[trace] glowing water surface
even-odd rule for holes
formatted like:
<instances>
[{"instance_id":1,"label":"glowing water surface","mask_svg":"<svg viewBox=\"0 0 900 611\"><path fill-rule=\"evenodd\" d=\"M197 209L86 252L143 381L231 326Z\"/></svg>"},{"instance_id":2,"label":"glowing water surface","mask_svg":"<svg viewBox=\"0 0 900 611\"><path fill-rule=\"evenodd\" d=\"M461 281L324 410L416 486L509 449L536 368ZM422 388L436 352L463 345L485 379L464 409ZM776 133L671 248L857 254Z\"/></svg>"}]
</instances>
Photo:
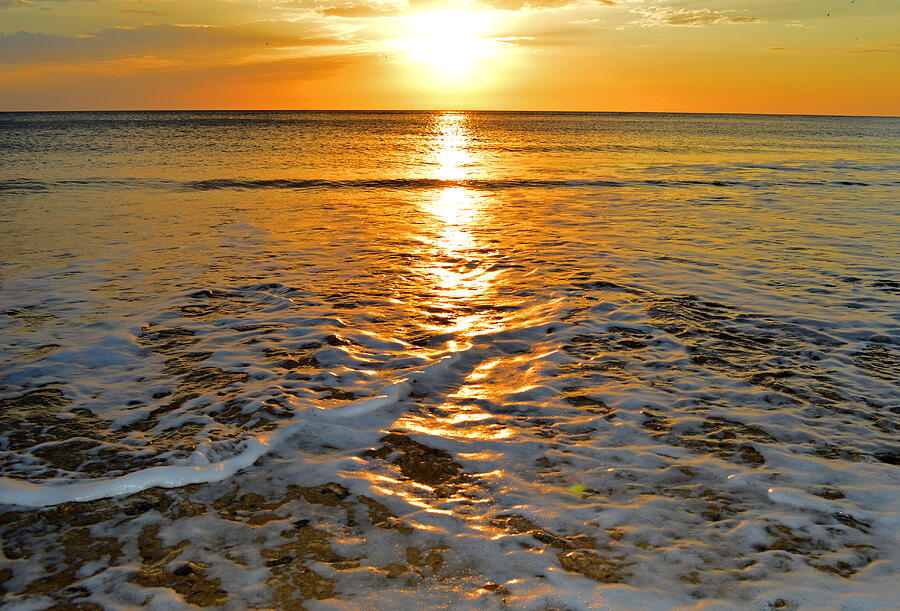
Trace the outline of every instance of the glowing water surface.
<instances>
[{"instance_id":1,"label":"glowing water surface","mask_svg":"<svg viewBox=\"0 0 900 611\"><path fill-rule=\"evenodd\" d=\"M897 200L900 193L900 121L862 118L468 113L53 113L0 115L0 149L6 151L0 181L0 360L1 580L8 601L25 609L90 602L113 607L500 608L891 607L898 566L900 307Z\"/></svg>"}]
</instances>

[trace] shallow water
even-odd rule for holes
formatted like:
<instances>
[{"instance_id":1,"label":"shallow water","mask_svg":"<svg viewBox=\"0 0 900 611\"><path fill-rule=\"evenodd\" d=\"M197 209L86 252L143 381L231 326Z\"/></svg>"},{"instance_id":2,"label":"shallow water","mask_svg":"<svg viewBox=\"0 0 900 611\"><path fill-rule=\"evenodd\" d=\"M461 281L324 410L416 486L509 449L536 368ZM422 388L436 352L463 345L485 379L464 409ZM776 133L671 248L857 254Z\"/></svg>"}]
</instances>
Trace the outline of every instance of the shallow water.
<instances>
[{"instance_id":1,"label":"shallow water","mask_svg":"<svg viewBox=\"0 0 900 611\"><path fill-rule=\"evenodd\" d=\"M892 607L898 577L900 360L900 119L611 114L410 113L40 113L0 115L0 275L0 495L3 544L0 585L13 607L40 608L55 603L107 605L346 608L495 608Z\"/></svg>"}]
</instances>

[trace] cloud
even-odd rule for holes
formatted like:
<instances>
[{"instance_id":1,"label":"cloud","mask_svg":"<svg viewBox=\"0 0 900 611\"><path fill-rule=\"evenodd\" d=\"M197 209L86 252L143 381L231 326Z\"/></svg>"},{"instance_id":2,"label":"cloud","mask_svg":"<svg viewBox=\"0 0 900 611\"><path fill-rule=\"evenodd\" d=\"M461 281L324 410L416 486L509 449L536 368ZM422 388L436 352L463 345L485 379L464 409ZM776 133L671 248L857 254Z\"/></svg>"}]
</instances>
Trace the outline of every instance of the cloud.
<instances>
[{"instance_id":1,"label":"cloud","mask_svg":"<svg viewBox=\"0 0 900 611\"><path fill-rule=\"evenodd\" d=\"M163 11L140 9L121 9L120 12L127 14L134 14L156 16L163 16L171 14L171 11Z\"/></svg>"},{"instance_id":2,"label":"cloud","mask_svg":"<svg viewBox=\"0 0 900 611\"><path fill-rule=\"evenodd\" d=\"M23 108L34 110L60 109L60 100L67 100L65 108L98 109L123 108L149 109L196 108L221 108L322 107L323 103L306 101L322 93L321 83L339 76L361 76L378 69L380 57L363 54L341 54L279 60L254 64L220 65L196 67L179 65L166 70L162 60L149 58L68 66L50 65L20 69L10 78L0 78L0 109ZM133 70L136 64L145 64L161 69L147 70ZM364 79L354 79L349 81L356 84ZM375 80L374 86L379 87L381 83Z\"/></svg>"},{"instance_id":3,"label":"cloud","mask_svg":"<svg viewBox=\"0 0 900 611\"><path fill-rule=\"evenodd\" d=\"M7 8L11 8L22 7L32 5L36 3L40 3L44 4L45 0L0 0L0 9ZM51 0L57 2L67 2L70 0Z\"/></svg>"},{"instance_id":4,"label":"cloud","mask_svg":"<svg viewBox=\"0 0 900 611\"><path fill-rule=\"evenodd\" d=\"M183 65L183 62L177 60L165 59L148 55L149 56L119 58L112 60L107 60L100 63L113 67L119 67L124 68L130 72L171 68Z\"/></svg>"},{"instance_id":5,"label":"cloud","mask_svg":"<svg viewBox=\"0 0 900 611\"><path fill-rule=\"evenodd\" d=\"M766 21L762 18L739 15L735 15L733 11L719 11L706 8L699 9L679 8L668 6L651 6L653 7L636 8L632 11L643 16L637 23L645 27L671 26L696 27L718 24L741 24L762 23Z\"/></svg>"},{"instance_id":6,"label":"cloud","mask_svg":"<svg viewBox=\"0 0 900 611\"><path fill-rule=\"evenodd\" d=\"M401 12L398 8L373 6L366 4L351 4L321 8L317 9L320 13L326 16L333 16L347 18L374 18L395 15Z\"/></svg>"},{"instance_id":7,"label":"cloud","mask_svg":"<svg viewBox=\"0 0 900 611\"><path fill-rule=\"evenodd\" d=\"M432 9L446 8L447 3L440 0L409 0L404 4L376 3L356 3L352 2L326 5L317 7L317 11L326 16L334 16L346 18L359 19L385 17ZM509 11L517 11L525 9L540 9L557 8L578 3L580 0L479 0L475 3L481 7L489 9ZM587 5L594 4L599 4L607 6L616 6L620 3L616 0L588 0Z\"/></svg>"},{"instance_id":8,"label":"cloud","mask_svg":"<svg viewBox=\"0 0 900 611\"><path fill-rule=\"evenodd\" d=\"M45 62L75 62L106 61L126 57L162 56L182 58L193 56L207 60L221 59L222 55L231 56L289 48L334 45L344 44L344 40L312 24L305 28L297 23L265 22L250 25L221 27L197 25L171 25L149 24L131 28L121 27L101 30L75 38L25 32L0 36L0 64L25 64Z\"/></svg>"},{"instance_id":9,"label":"cloud","mask_svg":"<svg viewBox=\"0 0 900 611\"><path fill-rule=\"evenodd\" d=\"M769 47L765 49L768 51L804 53L848 53L852 54L867 53L889 53L900 52L900 43L884 43L882 44L869 44L853 48L806 48L784 47Z\"/></svg>"},{"instance_id":10,"label":"cloud","mask_svg":"<svg viewBox=\"0 0 900 611\"><path fill-rule=\"evenodd\" d=\"M479 4L485 7L499 10L516 11L526 9L543 9L558 8L569 5L576 4L579 0L481 0ZM600 4L608 6L617 6L619 2L612 0L590 0L585 4Z\"/></svg>"},{"instance_id":11,"label":"cloud","mask_svg":"<svg viewBox=\"0 0 900 611\"><path fill-rule=\"evenodd\" d=\"M900 52L900 44L896 43L886 43L884 44L867 44L860 48L846 50L847 53L887 53Z\"/></svg>"}]
</instances>

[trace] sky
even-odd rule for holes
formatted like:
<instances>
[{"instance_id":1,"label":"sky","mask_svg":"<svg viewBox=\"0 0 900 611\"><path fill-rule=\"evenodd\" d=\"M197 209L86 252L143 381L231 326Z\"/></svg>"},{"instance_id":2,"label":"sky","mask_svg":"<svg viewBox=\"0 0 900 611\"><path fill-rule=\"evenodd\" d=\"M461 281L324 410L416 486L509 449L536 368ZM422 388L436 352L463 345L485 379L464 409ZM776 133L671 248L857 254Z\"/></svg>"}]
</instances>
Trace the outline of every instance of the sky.
<instances>
[{"instance_id":1,"label":"sky","mask_svg":"<svg viewBox=\"0 0 900 611\"><path fill-rule=\"evenodd\" d=\"M697 0L473 0L454 2L431 0L0 0L0 110L209 109L453 109L791 113L806 114L900 115L900 0Z\"/></svg>"}]
</instances>

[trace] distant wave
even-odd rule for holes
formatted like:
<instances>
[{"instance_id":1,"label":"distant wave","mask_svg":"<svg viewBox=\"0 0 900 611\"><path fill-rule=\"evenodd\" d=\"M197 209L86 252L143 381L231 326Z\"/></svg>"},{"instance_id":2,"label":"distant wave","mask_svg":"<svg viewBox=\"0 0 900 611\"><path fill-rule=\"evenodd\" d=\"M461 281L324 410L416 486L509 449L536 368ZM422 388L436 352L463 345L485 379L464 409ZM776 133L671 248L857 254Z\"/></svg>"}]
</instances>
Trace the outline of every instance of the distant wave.
<instances>
[{"instance_id":1,"label":"distant wave","mask_svg":"<svg viewBox=\"0 0 900 611\"><path fill-rule=\"evenodd\" d=\"M21 178L21 179L0 180L0 194L12 191L12 192L45 191L51 187L46 183L41 181Z\"/></svg>"},{"instance_id":2,"label":"distant wave","mask_svg":"<svg viewBox=\"0 0 900 611\"><path fill-rule=\"evenodd\" d=\"M457 186L485 190L521 188L594 187L605 187L654 186L675 188L700 186L769 188L778 184L803 185L857 186L864 187L873 184L859 181L791 181L779 182L755 180L677 180L655 179L627 180L579 179L563 180L521 179L478 179L446 180L427 178L399 178L395 179L360 179L338 180L310 179L211 179L187 182L184 187L190 190L209 190L232 189L238 190L277 189L406 189L410 190L443 188ZM899 180L884 186L900 184Z\"/></svg>"},{"instance_id":3,"label":"distant wave","mask_svg":"<svg viewBox=\"0 0 900 611\"><path fill-rule=\"evenodd\" d=\"M197 190L240 189L372 189L408 189L412 190L441 188L459 186L488 190L511 188L546 188L572 186L595 186L620 187L628 184L621 181L597 180L582 180L490 179L447 180L428 178L398 178L396 179L361 179L339 180L309 179L264 179L260 180L222 179L214 179L190 182L185 184L185 188Z\"/></svg>"},{"instance_id":4,"label":"distant wave","mask_svg":"<svg viewBox=\"0 0 900 611\"><path fill-rule=\"evenodd\" d=\"M44 181L28 178L19 178L0 180L0 195L30 192L40 192L63 189L68 189L84 187L105 187L151 189L169 189L178 188L182 183L176 181L164 179L87 177L86 178L49 181Z\"/></svg>"},{"instance_id":5,"label":"distant wave","mask_svg":"<svg viewBox=\"0 0 900 611\"><path fill-rule=\"evenodd\" d=\"M379 178L335 180L319 179L258 179L218 178L184 182L165 179L123 178L90 178L48 181L26 178L0 180L0 196L34 192L97 187L111 187L121 189L179 190L198 191L235 190L318 190L363 189L427 190L451 187L464 187L486 191L525 188L616 188L642 186L685 188L701 186L760 189L781 186L823 186L844 187L899 186L900 181L868 182L846 180L824 181L789 180L785 181L712 179L704 180L637 179L632 180L578 179L479 179L445 180L434 178Z\"/></svg>"}]
</instances>

